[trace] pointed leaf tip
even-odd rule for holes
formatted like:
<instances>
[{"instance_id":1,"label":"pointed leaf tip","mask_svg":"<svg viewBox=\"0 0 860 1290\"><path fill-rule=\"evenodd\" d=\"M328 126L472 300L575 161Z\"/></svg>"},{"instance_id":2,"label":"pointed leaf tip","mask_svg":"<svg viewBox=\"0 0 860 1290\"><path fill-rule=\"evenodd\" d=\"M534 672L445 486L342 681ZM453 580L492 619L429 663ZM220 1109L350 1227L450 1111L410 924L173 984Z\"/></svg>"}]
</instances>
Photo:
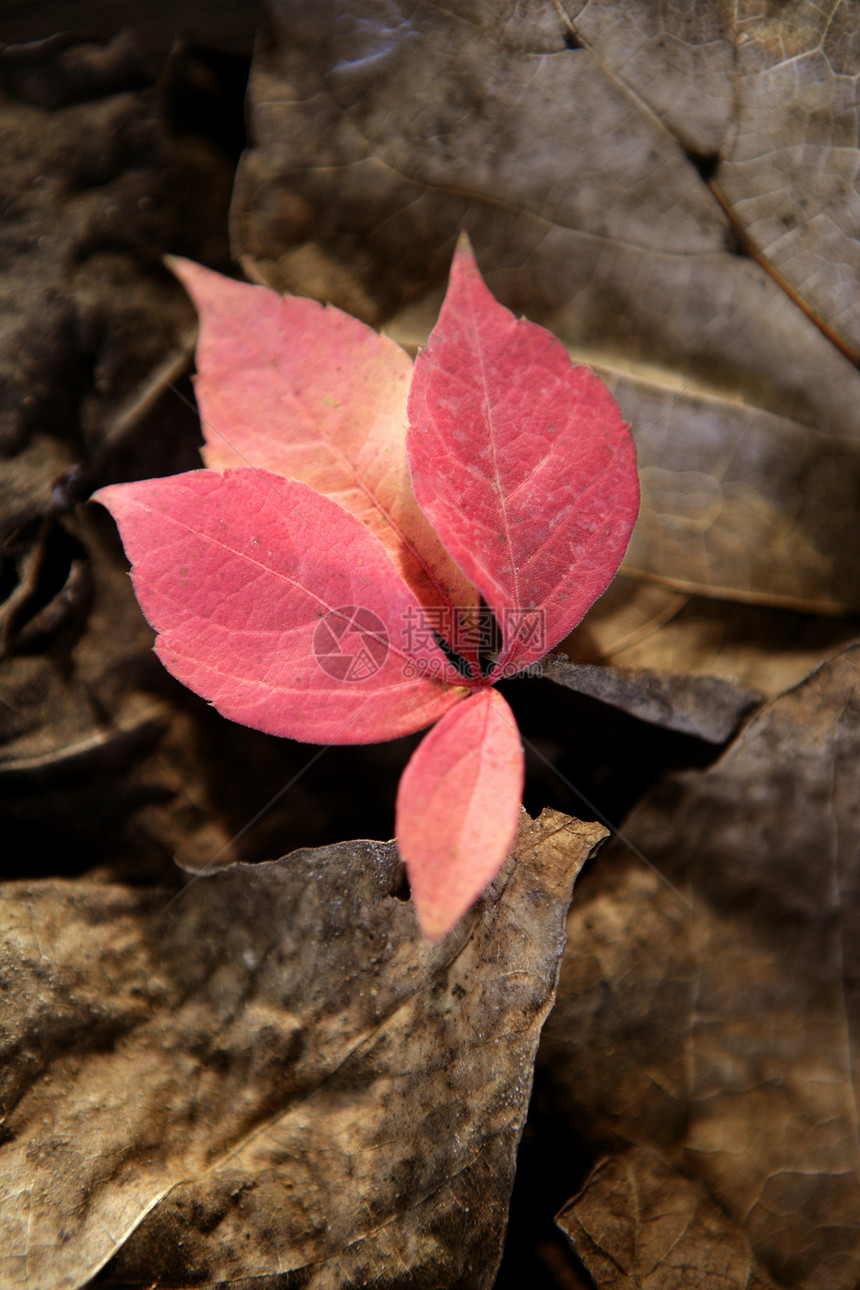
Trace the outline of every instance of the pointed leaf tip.
<instances>
[{"instance_id":1,"label":"pointed leaf tip","mask_svg":"<svg viewBox=\"0 0 860 1290\"><path fill-rule=\"evenodd\" d=\"M494 689L483 689L458 705L433 728L416 750L403 773L398 791L396 830L399 850L406 866L419 923L426 938L437 941L450 931L498 872L513 845L517 833L524 776L524 757L515 718L504 698Z\"/></svg>"},{"instance_id":2,"label":"pointed leaf tip","mask_svg":"<svg viewBox=\"0 0 860 1290\"><path fill-rule=\"evenodd\" d=\"M477 271L477 264L469 234L464 228L458 236L452 263L452 268L454 262L458 262L463 265L470 265Z\"/></svg>"}]
</instances>

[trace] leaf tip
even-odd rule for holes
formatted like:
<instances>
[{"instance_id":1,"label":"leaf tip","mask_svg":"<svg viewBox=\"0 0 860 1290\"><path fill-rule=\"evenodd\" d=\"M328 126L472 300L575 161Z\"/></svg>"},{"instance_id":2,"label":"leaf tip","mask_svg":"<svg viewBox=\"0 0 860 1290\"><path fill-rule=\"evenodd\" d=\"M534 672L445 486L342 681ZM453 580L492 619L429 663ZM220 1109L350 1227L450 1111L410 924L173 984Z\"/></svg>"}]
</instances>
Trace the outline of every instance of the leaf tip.
<instances>
[{"instance_id":1,"label":"leaf tip","mask_svg":"<svg viewBox=\"0 0 860 1290\"><path fill-rule=\"evenodd\" d=\"M231 284L235 281L207 267L184 257L167 254L162 257L162 261L168 269L177 279L185 290L198 312L218 298L219 291L227 284Z\"/></svg>"},{"instance_id":2,"label":"leaf tip","mask_svg":"<svg viewBox=\"0 0 860 1290\"><path fill-rule=\"evenodd\" d=\"M416 901L416 914L421 932L425 940L431 944L438 944L453 929L468 910L468 905L452 917L444 916L438 911L423 909Z\"/></svg>"},{"instance_id":3,"label":"leaf tip","mask_svg":"<svg viewBox=\"0 0 860 1290\"><path fill-rule=\"evenodd\" d=\"M463 228L458 237L452 261L451 274L452 278L457 274L465 274L471 276L476 276L483 280L478 267L473 247L468 232Z\"/></svg>"},{"instance_id":4,"label":"leaf tip","mask_svg":"<svg viewBox=\"0 0 860 1290\"><path fill-rule=\"evenodd\" d=\"M123 493L125 486L121 484L112 484L101 487L91 494L88 500L102 506L109 512L117 523L119 516L124 510L124 503L125 499Z\"/></svg>"},{"instance_id":5,"label":"leaf tip","mask_svg":"<svg viewBox=\"0 0 860 1290\"><path fill-rule=\"evenodd\" d=\"M213 272L194 262L184 257L171 254L162 255L162 261L166 268L177 278L187 291L190 291L189 284L197 281L201 276Z\"/></svg>"}]
</instances>

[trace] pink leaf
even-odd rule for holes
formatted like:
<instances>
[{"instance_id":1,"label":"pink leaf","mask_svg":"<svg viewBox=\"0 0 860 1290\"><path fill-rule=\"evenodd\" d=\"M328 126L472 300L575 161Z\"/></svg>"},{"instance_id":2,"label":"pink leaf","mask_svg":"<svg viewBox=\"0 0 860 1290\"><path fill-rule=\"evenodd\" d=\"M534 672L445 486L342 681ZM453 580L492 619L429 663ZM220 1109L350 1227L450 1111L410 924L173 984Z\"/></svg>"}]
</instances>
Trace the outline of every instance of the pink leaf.
<instances>
[{"instance_id":1,"label":"pink leaf","mask_svg":"<svg viewBox=\"0 0 860 1290\"><path fill-rule=\"evenodd\" d=\"M270 733L318 743L361 743L393 738L429 724L463 698L463 689L428 678L424 671L456 682L460 679L431 640L420 653L421 671L403 645L405 623L421 609L379 541L354 516L304 484L262 471L239 469L221 474L208 470L104 488L94 497L109 508L120 528L138 599L148 620L160 634L155 649L169 671L231 719Z\"/></svg>"},{"instance_id":2,"label":"pink leaf","mask_svg":"<svg viewBox=\"0 0 860 1290\"><path fill-rule=\"evenodd\" d=\"M417 357L409 399L408 449L416 497L456 562L478 587L503 627L504 648L495 675L509 662L521 667L538 659L568 633L611 581L623 558L638 511L639 492L633 443L617 404L602 382L583 366L574 367L560 342L543 328L514 316L497 302L483 283L466 239L458 245L444 306L426 349Z\"/></svg>"},{"instance_id":3,"label":"pink leaf","mask_svg":"<svg viewBox=\"0 0 860 1290\"><path fill-rule=\"evenodd\" d=\"M448 555L414 498L406 455L406 403L413 362L397 344L342 311L306 298L282 297L269 289L232 280L186 260L169 261L191 296L200 316L195 387L205 436L204 461L214 469L251 465L302 481L335 500L364 522L382 541L406 581L426 605L476 606L478 593Z\"/></svg>"},{"instance_id":4,"label":"pink leaf","mask_svg":"<svg viewBox=\"0 0 860 1290\"><path fill-rule=\"evenodd\" d=\"M501 867L516 837L524 775L524 762L518 729L510 708L499 692L486 687L471 696L445 716L425 737L404 770L398 790L396 832L399 850L406 865L417 914L425 936L437 941L453 927Z\"/></svg>"}]
</instances>

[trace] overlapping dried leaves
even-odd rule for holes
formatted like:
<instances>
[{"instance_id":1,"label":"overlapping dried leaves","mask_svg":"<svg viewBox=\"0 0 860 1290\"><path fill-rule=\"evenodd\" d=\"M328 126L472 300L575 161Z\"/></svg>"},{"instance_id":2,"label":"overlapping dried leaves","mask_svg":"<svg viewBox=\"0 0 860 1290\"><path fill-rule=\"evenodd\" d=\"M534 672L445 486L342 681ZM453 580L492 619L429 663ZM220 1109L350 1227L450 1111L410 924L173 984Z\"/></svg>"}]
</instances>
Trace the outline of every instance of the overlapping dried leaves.
<instances>
[{"instance_id":1,"label":"overlapping dried leaves","mask_svg":"<svg viewBox=\"0 0 860 1290\"><path fill-rule=\"evenodd\" d=\"M232 198L232 251L256 279L333 301L412 344L427 336L458 230L466 227L496 295L553 330L612 383L637 436L646 504L625 571L548 668L565 686L529 680L509 690L530 745L533 798L576 806L560 777L617 820L635 852L616 839L590 863L571 913L559 997L538 1052L534 1125L498 1285L573 1285L586 1267L597 1286L854 1288L860 1275L856 1066L858 999L858 699L855 681L860 473L857 293L857 44L848 10L834 4L656 6L645 0L483 2L284 0L256 45L250 81L249 131ZM228 726L158 671L109 526L76 505L100 484L187 469L196 463L196 418L164 383L187 370L194 314L158 261L166 250L228 268L227 213L242 122L238 55L179 46L160 72L150 18L143 58L133 40L68 37L0 54L4 183L2 580L4 833L2 1285L490 1286L494 1279L539 1030L552 1001L570 880L602 830L552 815L524 825L518 860L457 941L429 950L418 941L390 846L341 839L386 834L403 744L326 753L308 770L308 750ZM168 906L187 878L172 857L208 873ZM259 868L228 866L320 844ZM276 793L272 810L229 845Z\"/></svg>"}]
</instances>

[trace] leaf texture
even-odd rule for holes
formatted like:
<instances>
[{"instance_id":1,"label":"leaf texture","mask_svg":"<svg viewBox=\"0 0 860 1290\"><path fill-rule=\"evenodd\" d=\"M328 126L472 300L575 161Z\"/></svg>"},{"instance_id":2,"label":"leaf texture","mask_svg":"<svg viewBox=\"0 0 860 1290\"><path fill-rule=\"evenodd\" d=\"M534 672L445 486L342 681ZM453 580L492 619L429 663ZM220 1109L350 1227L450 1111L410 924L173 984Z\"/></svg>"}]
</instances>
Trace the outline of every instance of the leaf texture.
<instances>
[{"instance_id":1,"label":"leaf texture","mask_svg":"<svg viewBox=\"0 0 860 1290\"><path fill-rule=\"evenodd\" d=\"M777 1290L777 1285L756 1260L747 1235L701 1186L648 1150L634 1149L617 1158L604 1161L593 1171L581 1193L568 1203L556 1219L602 1290L675 1290L686 1286L703 1290Z\"/></svg>"},{"instance_id":2,"label":"leaf texture","mask_svg":"<svg viewBox=\"0 0 860 1290\"><path fill-rule=\"evenodd\" d=\"M384 1284L490 1290L499 1259L519 1138L526 1115L537 1039L554 997L572 881L604 830L548 811L539 821L524 820L516 856L456 939L432 947L419 935L410 906L391 896L401 867L394 844L348 842L203 876L170 904L171 889L86 879L7 883L0 906L0 982L7 991L3 1017L4 1138L0 1146L0 1282L6 1287L70 1290L89 1285L182 1287L244 1285L279 1290L286 1284L324 1290Z\"/></svg>"}]
</instances>

